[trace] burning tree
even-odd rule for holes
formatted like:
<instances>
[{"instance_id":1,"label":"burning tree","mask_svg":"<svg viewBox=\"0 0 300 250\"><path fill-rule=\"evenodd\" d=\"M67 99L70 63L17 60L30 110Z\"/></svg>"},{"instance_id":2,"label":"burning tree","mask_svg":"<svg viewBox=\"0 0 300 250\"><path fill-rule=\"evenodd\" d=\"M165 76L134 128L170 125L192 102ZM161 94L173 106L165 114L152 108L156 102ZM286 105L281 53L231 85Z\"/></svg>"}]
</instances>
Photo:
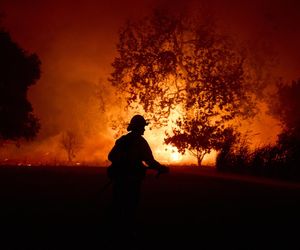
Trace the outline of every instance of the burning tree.
<instances>
[{"instance_id":1,"label":"burning tree","mask_svg":"<svg viewBox=\"0 0 300 250\"><path fill-rule=\"evenodd\" d=\"M40 60L36 54L29 54L12 41L9 34L0 28L0 110L0 140L11 140L15 141L22 138L29 139L33 138L39 130L40 126L38 119L33 114L33 110L31 105L27 98L27 93L29 86L33 85L40 77Z\"/></svg>"},{"instance_id":2,"label":"burning tree","mask_svg":"<svg viewBox=\"0 0 300 250\"><path fill-rule=\"evenodd\" d=\"M186 149L194 153L200 166L205 154L220 147L219 143L226 130L237 117L249 118L255 114L254 94L261 85L253 83L252 75L245 69L249 66L245 54L234 46L232 39L217 32L212 20L202 20L192 17L176 16L157 10L152 16L137 22L128 22L120 33L119 42L117 46L118 54L112 65L114 69L110 79L111 82L127 100L127 108L134 108L142 107L154 124L159 126L167 123L170 118L170 114L176 109L180 110L178 119L174 125L172 134L167 132L165 142L177 147L180 153L184 153Z\"/></svg>"},{"instance_id":3,"label":"burning tree","mask_svg":"<svg viewBox=\"0 0 300 250\"><path fill-rule=\"evenodd\" d=\"M82 144L80 139L78 135L75 133L71 131L66 131L68 132L63 133L61 139L60 138L60 143L61 147L65 150L67 154L68 160L70 163L74 159L81 148Z\"/></svg>"}]
</instances>

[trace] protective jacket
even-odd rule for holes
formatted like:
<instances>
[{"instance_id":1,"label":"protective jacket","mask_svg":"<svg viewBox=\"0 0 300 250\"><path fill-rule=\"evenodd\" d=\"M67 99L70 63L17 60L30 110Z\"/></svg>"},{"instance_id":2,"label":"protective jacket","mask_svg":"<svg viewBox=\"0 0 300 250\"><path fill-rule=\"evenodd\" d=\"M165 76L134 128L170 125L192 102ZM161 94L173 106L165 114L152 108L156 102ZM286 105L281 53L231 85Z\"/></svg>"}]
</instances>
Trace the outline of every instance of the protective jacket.
<instances>
[{"instance_id":1,"label":"protective jacket","mask_svg":"<svg viewBox=\"0 0 300 250\"><path fill-rule=\"evenodd\" d=\"M110 152L107 158L113 163L108 169L108 175L110 178L114 178L130 176L135 177L144 177L145 173L146 167L144 163L148 166L152 168L159 168L161 165L154 158L150 147L146 140L139 134L133 131L119 138Z\"/></svg>"}]
</instances>

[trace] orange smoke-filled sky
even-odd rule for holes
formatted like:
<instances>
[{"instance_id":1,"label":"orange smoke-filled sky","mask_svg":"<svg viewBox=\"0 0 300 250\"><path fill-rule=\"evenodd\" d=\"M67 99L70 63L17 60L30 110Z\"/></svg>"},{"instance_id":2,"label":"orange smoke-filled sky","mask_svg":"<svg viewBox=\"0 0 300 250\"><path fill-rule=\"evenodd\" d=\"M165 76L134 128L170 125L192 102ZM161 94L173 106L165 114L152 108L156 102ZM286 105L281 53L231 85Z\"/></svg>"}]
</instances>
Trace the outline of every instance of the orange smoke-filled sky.
<instances>
[{"instance_id":1,"label":"orange smoke-filled sky","mask_svg":"<svg viewBox=\"0 0 300 250\"><path fill-rule=\"evenodd\" d=\"M113 144L113 134L108 124L111 115L117 107L107 105L106 99L113 101L112 91L107 79L111 70L111 63L116 53L116 45L118 38L118 31L127 19L137 19L149 14L153 8L160 6L176 11L188 11L200 7L214 14L220 27L225 31L254 46L258 44L265 44L261 52L266 54L271 53L276 55L277 63L272 72L275 77L281 76L288 81L300 77L300 28L300 2L296 0L248 0L243 1L231 0L227 1L217 0L197 1L121 0L100 1L94 0L79 0L75 1L65 0L56 1L52 0L0 0L1 25L11 34L14 41L27 51L37 53L42 62L42 75L38 83L29 90L29 98L33 106L36 116L41 120L42 128L36 141L26 145L21 149L14 149L13 154L22 157L29 157L28 153L42 159L51 160L62 157L63 153L57 142L61 133L69 129L79 131L84 137L85 147L78 156L78 160L105 161L107 152ZM253 126L260 135L262 143L275 138L278 128L275 121L262 115ZM154 155L156 146L150 130L145 136L149 139L150 145L154 146ZM160 147L157 151L164 151Z\"/></svg>"}]
</instances>

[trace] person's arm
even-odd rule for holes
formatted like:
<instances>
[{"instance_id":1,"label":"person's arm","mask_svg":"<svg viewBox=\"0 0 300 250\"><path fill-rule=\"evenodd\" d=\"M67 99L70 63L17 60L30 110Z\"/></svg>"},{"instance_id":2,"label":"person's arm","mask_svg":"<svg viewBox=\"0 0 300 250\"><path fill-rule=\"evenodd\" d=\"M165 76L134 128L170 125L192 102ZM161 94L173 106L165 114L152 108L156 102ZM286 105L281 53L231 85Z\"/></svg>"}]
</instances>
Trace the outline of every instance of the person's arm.
<instances>
[{"instance_id":1,"label":"person's arm","mask_svg":"<svg viewBox=\"0 0 300 250\"><path fill-rule=\"evenodd\" d=\"M146 140L144 141L143 150L143 159L148 166L148 168L157 170L159 174L162 173L167 173L169 172L169 168L161 164L157 161L154 159L151 148L150 147Z\"/></svg>"}]
</instances>

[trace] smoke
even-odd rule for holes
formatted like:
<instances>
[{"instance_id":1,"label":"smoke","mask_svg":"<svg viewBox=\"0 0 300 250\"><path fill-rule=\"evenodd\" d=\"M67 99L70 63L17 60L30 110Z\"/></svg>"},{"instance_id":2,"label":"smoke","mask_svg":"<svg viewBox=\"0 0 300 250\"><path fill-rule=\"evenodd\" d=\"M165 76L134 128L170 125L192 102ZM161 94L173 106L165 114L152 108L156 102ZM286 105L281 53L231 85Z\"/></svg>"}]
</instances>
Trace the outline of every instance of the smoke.
<instances>
[{"instance_id":1,"label":"smoke","mask_svg":"<svg viewBox=\"0 0 300 250\"><path fill-rule=\"evenodd\" d=\"M279 76L288 79L294 79L299 77L300 51L298 47L300 40L299 24L300 24L298 1L294 0L286 1L273 0L239 1L235 0L225 1L218 0L200 1L164 1L155 0L141 1L136 0L126 1L113 0L108 2L92 0L84 1L76 1L62 0L58 1L14 0L1 0L0 11L4 17L2 22L13 38L24 49L38 54L42 62L42 76L38 83L29 90L28 96L34 108L34 112L41 122L42 128L36 140L32 142L24 142L20 148L10 145L1 150L2 158L9 159L24 159L47 162L67 159L59 144L59 139L62 133L69 130L78 134L83 140L83 148L75 158L79 161L87 161L99 164L107 164L106 159L107 154L114 142L114 133L111 128L111 117L119 113L124 114L124 110L115 99L114 90L107 80L111 71L111 63L115 55L119 29L127 19L137 19L150 13L154 7L158 6L170 9L174 11L200 11L215 15L219 27L224 32L236 37L241 43L252 44L252 52L254 56L264 58L272 58L273 65L270 69L270 84ZM257 141L274 141L278 130L276 121L262 113L252 126L259 136ZM158 147L157 135L153 136L146 134L150 140L151 146ZM270 61L266 60L261 64L269 65ZM154 150L164 152L162 147ZM128 120L131 115L126 114Z\"/></svg>"}]
</instances>

